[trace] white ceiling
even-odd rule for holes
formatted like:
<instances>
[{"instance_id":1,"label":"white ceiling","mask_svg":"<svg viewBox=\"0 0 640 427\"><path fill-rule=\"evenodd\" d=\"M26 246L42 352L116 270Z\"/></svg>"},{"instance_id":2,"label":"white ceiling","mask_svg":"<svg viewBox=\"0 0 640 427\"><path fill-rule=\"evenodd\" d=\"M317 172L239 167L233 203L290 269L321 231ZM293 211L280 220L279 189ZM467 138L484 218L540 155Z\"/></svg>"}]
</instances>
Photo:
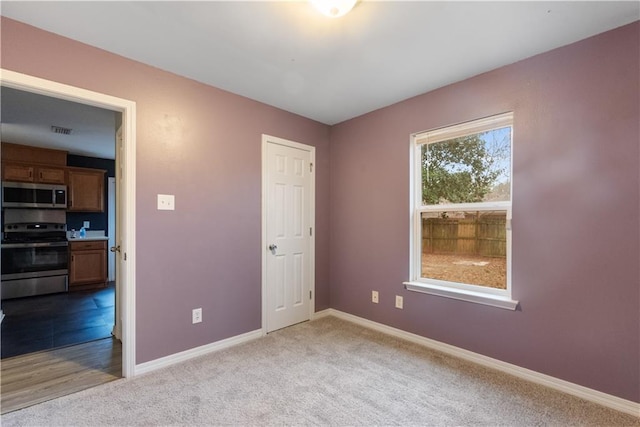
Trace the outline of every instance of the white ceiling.
<instances>
[{"instance_id":1,"label":"white ceiling","mask_svg":"<svg viewBox=\"0 0 640 427\"><path fill-rule=\"evenodd\" d=\"M2 141L19 144L60 149L76 155L109 159L115 159L115 136L117 123L116 112L10 88L2 87L0 91L0 133ZM69 135L54 133L50 127L56 126L72 129Z\"/></svg>"},{"instance_id":2,"label":"white ceiling","mask_svg":"<svg viewBox=\"0 0 640 427\"><path fill-rule=\"evenodd\" d=\"M2 0L1 14L8 17L237 94L331 125L411 97L626 24L640 19L640 1L497 2L360 1L349 15L335 19L325 18L305 1L269 1L247 2L196 1L24 2Z\"/></svg>"}]
</instances>

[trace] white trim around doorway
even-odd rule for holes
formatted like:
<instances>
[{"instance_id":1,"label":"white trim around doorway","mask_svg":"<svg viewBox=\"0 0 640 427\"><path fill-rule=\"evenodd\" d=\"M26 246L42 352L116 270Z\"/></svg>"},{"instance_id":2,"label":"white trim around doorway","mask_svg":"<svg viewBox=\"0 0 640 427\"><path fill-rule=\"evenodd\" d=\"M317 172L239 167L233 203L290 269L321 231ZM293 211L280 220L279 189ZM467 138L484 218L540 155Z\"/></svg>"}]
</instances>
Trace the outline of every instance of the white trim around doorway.
<instances>
[{"instance_id":1,"label":"white trim around doorway","mask_svg":"<svg viewBox=\"0 0 640 427\"><path fill-rule=\"evenodd\" d=\"M126 264L122 277L123 281L123 291L120 296L123 309L121 314L122 336L122 375L127 378L135 375L136 362L135 353L135 268L136 264L135 247L135 242L136 158L136 102L47 80L0 68L0 85L29 92L114 111L122 112L122 135L124 147L124 166L122 170L125 191L123 197L119 197L119 203L123 203L124 213L119 229L122 234L118 236L121 243L122 251Z\"/></svg>"}]
</instances>

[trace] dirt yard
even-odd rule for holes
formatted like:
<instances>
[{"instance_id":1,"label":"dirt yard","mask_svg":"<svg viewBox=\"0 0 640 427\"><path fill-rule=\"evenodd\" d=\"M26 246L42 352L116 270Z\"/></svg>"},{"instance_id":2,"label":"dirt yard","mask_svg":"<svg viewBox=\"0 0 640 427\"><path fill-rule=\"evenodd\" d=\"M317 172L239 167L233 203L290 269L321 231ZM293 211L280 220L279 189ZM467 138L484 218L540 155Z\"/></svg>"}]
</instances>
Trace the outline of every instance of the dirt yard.
<instances>
[{"instance_id":1,"label":"dirt yard","mask_svg":"<svg viewBox=\"0 0 640 427\"><path fill-rule=\"evenodd\" d=\"M502 289L506 289L506 259L502 258L484 257L471 255L467 256L463 255L423 254L422 259L422 276L435 279L462 283L479 285Z\"/></svg>"}]
</instances>

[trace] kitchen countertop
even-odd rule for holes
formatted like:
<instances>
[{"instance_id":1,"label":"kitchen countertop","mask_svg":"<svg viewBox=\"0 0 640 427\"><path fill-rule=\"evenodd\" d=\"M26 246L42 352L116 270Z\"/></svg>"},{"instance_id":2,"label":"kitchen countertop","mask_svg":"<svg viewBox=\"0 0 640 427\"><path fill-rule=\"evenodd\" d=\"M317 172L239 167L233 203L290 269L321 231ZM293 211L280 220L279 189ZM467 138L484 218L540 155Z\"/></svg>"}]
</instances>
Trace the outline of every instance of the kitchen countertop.
<instances>
[{"instance_id":1,"label":"kitchen countertop","mask_svg":"<svg viewBox=\"0 0 640 427\"><path fill-rule=\"evenodd\" d=\"M70 237L66 239L70 242L79 241L104 241L108 240L108 237L104 236L90 236L88 237L82 238L76 237L78 238L72 238Z\"/></svg>"},{"instance_id":2,"label":"kitchen countertop","mask_svg":"<svg viewBox=\"0 0 640 427\"><path fill-rule=\"evenodd\" d=\"M108 237L106 235L105 230L86 230L86 237L82 238L79 237L79 231L75 231L77 237L71 237L73 232L74 231L67 231L67 239L69 242L76 241L99 241L108 240Z\"/></svg>"}]
</instances>

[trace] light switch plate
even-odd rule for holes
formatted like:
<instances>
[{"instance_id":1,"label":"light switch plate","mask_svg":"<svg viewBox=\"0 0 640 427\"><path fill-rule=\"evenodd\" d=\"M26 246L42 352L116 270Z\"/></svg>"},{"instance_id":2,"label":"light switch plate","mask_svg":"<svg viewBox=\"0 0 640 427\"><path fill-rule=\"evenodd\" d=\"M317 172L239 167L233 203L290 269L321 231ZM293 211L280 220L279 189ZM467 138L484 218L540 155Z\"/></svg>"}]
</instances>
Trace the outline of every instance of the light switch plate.
<instances>
[{"instance_id":1,"label":"light switch plate","mask_svg":"<svg viewBox=\"0 0 640 427\"><path fill-rule=\"evenodd\" d=\"M89 229L90 227L90 221L85 221L83 222L83 226L85 229Z\"/></svg>"},{"instance_id":2,"label":"light switch plate","mask_svg":"<svg viewBox=\"0 0 640 427\"><path fill-rule=\"evenodd\" d=\"M157 209L160 210L175 210L175 197L174 195L170 195L158 194L157 197Z\"/></svg>"}]
</instances>

